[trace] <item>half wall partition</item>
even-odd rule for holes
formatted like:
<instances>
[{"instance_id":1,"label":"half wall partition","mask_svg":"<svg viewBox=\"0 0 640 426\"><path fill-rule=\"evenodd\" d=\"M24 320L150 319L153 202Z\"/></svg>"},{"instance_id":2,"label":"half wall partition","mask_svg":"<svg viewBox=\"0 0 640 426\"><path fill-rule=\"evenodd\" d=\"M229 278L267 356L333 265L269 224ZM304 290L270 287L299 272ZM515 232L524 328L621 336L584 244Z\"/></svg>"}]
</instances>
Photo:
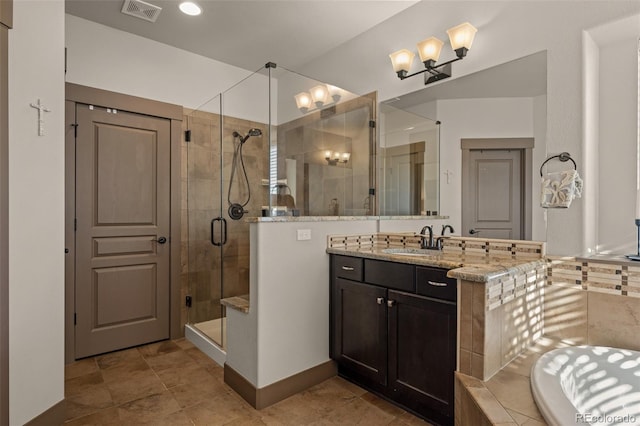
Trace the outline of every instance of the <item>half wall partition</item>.
<instances>
[{"instance_id":1,"label":"half wall partition","mask_svg":"<svg viewBox=\"0 0 640 426\"><path fill-rule=\"evenodd\" d=\"M375 210L374 184L375 180L375 95L360 96L269 63L227 90L215 96L195 110L185 111L183 152L183 255L182 286L185 303L182 321L224 351L226 344L226 308L220 301L236 299L248 301L250 260L249 221L288 216L311 216L372 215Z\"/></svg>"}]
</instances>

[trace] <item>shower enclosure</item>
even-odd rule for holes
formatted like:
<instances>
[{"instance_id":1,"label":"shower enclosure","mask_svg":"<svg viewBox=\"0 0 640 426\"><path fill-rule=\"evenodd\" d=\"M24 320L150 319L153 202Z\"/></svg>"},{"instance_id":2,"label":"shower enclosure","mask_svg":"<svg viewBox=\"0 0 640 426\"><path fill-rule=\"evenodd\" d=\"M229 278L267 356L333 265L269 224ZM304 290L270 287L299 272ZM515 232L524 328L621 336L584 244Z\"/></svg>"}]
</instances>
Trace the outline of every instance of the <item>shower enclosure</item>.
<instances>
[{"instance_id":1,"label":"shower enclosure","mask_svg":"<svg viewBox=\"0 0 640 426\"><path fill-rule=\"evenodd\" d=\"M262 68L194 110L185 112L184 122L185 140L182 147L183 207L182 291L186 306L182 318L188 329L197 332L223 352L226 344L225 300L249 300L249 282L250 260L249 233L250 221L265 217L302 216L371 215L375 210L375 94L360 96L269 63Z\"/></svg>"}]
</instances>

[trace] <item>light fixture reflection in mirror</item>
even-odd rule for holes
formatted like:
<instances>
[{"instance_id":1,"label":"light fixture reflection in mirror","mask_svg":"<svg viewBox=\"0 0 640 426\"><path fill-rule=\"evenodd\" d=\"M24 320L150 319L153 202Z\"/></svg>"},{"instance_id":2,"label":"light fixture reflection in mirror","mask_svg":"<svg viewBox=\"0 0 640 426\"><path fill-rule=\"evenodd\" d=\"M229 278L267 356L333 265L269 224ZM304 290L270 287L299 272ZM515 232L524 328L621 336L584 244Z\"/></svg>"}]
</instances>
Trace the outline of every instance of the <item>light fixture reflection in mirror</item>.
<instances>
[{"instance_id":1,"label":"light fixture reflection in mirror","mask_svg":"<svg viewBox=\"0 0 640 426\"><path fill-rule=\"evenodd\" d=\"M324 155L326 160L328 164L334 166L340 163L346 164L350 159L350 153L346 152L342 153L334 151L327 150Z\"/></svg>"},{"instance_id":2,"label":"light fixture reflection in mirror","mask_svg":"<svg viewBox=\"0 0 640 426\"><path fill-rule=\"evenodd\" d=\"M342 90L336 86L328 84L320 84L313 87L307 92L301 92L295 95L296 106L304 114L308 113L329 105L338 103L342 97Z\"/></svg>"}]
</instances>

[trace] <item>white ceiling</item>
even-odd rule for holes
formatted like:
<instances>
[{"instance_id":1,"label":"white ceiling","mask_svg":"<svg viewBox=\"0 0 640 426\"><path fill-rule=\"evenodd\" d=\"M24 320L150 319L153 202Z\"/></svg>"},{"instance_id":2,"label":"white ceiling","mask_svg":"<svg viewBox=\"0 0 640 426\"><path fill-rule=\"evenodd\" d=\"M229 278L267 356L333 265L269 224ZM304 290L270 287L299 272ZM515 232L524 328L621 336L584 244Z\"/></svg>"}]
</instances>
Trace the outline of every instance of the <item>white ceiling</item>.
<instances>
[{"instance_id":1,"label":"white ceiling","mask_svg":"<svg viewBox=\"0 0 640 426\"><path fill-rule=\"evenodd\" d=\"M292 69L298 68L416 3L416 0L253 0L194 0L203 8L203 13L196 17L190 17L181 13L178 9L179 0L144 0L163 9L154 23L120 13L124 0L66 0L66 13L141 36L229 64L253 71L270 61Z\"/></svg>"}]
</instances>

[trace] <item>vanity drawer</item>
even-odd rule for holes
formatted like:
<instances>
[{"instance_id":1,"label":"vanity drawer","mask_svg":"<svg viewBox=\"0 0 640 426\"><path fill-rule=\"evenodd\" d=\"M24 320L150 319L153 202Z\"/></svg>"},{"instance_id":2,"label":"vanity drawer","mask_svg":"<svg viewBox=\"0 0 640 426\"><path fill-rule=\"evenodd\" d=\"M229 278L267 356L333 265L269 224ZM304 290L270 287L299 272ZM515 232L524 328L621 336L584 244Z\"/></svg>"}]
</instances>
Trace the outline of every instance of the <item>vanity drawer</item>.
<instances>
[{"instance_id":1,"label":"vanity drawer","mask_svg":"<svg viewBox=\"0 0 640 426\"><path fill-rule=\"evenodd\" d=\"M383 286L388 288L410 292L415 292L414 273L415 269L414 265L374 260L370 259L364 259L364 281L367 283Z\"/></svg>"},{"instance_id":2,"label":"vanity drawer","mask_svg":"<svg viewBox=\"0 0 640 426\"><path fill-rule=\"evenodd\" d=\"M416 269L416 293L422 295L439 299L453 301L457 301L457 281L458 280L446 277L448 271L443 269L424 267L418 266Z\"/></svg>"},{"instance_id":3,"label":"vanity drawer","mask_svg":"<svg viewBox=\"0 0 640 426\"><path fill-rule=\"evenodd\" d=\"M363 258L344 256L336 255L333 256L334 262L333 266L334 270L334 276L360 282L363 280Z\"/></svg>"}]
</instances>

